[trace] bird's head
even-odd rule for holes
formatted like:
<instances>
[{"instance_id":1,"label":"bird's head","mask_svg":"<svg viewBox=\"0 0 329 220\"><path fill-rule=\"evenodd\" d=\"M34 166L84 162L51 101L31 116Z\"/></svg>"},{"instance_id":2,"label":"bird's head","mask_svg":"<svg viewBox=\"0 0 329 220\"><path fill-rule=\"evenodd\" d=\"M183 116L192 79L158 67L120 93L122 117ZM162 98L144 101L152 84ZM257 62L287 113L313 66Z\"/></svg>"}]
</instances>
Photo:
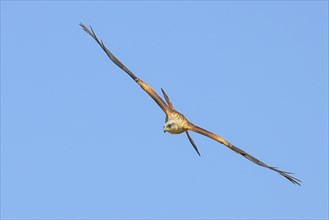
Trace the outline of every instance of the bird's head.
<instances>
[{"instance_id":1,"label":"bird's head","mask_svg":"<svg viewBox=\"0 0 329 220\"><path fill-rule=\"evenodd\" d=\"M172 134L179 134L187 130L182 126L182 124L181 120L177 119L170 119L164 124L163 129L164 132L168 132Z\"/></svg>"}]
</instances>

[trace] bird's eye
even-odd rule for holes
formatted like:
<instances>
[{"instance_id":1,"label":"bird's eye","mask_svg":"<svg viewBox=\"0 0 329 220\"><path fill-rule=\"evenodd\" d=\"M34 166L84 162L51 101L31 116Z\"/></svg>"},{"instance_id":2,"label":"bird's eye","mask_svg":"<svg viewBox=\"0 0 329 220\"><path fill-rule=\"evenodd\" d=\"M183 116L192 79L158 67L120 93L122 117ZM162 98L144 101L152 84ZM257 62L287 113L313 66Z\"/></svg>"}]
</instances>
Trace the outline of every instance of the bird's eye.
<instances>
[{"instance_id":1,"label":"bird's eye","mask_svg":"<svg viewBox=\"0 0 329 220\"><path fill-rule=\"evenodd\" d=\"M169 130L171 128L171 124L169 124L168 126Z\"/></svg>"}]
</instances>

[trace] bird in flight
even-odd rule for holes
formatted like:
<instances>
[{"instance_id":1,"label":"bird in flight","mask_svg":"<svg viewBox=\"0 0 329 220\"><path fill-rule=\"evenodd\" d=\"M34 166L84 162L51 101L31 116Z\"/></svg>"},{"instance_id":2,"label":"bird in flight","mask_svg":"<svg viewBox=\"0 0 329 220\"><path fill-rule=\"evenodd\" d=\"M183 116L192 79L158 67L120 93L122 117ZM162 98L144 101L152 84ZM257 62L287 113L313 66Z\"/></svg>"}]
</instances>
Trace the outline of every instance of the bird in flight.
<instances>
[{"instance_id":1,"label":"bird in flight","mask_svg":"<svg viewBox=\"0 0 329 220\"><path fill-rule=\"evenodd\" d=\"M168 132L174 134L186 133L187 136L190 142L197 153L200 156L199 150L188 132L191 131L201 134L210 138L220 143L254 163L260 166L267 168L276 172L284 177L294 184L300 185L301 181L295 177L291 176L292 173L287 172L280 170L277 168L266 164L247 153L241 149L233 145L229 142L223 138L215 134L195 125L188 120L185 116L176 110L174 108L168 96L162 88L161 90L163 95L165 99L165 101L148 85L136 76L124 65L106 48L102 41L98 39L91 26L90 27L90 31L84 24L80 23L80 25L86 33L87 33L95 40L110 59L114 63L125 72L146 92L158 105L166 115L165 122L163 129L164 132Z\"/></svg>"}]
</instances>

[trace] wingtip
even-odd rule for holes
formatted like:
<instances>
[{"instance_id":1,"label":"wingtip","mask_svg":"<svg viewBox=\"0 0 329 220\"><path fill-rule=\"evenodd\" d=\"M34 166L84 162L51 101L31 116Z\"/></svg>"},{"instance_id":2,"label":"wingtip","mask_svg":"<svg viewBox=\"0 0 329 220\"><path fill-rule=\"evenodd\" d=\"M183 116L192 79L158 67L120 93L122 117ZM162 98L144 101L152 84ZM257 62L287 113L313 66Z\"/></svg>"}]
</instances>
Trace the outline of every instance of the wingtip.
<instances>
[{"instance_id":1,"label":"wingtip","mask_svg":"<svg viewBox=\"0 0 329 220\"><path fill-rule=\"evenodd\" d=\"M84 29L86 29L86 26L81 22L80 21L79 26L80 26Z\"/></svg>"}]
</instances>

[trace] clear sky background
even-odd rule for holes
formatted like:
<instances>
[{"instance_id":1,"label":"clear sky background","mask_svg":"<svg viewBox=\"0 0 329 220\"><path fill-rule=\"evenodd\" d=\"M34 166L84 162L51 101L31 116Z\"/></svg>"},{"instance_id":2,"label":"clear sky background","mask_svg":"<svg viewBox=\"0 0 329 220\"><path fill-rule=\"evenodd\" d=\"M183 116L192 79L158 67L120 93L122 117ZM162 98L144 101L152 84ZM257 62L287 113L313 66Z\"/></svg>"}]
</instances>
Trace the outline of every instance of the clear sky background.
<instances>
[{"instance_id":1,"label":"clear sky background","mask_svg":"<svg viewBox=\"0 0 329 220\"><path fill-rule=\"evenodd\" d=\"M214 1L174 2L60 1L41 2L1 1L1 218L33 219L158 218L274 219L328 219L328 1ZM80 28L80 22L90 25L113 53L139 77L159 93L161 87L165 89L176 108L194 123L222 136L237 146L269 164L294 173L303 182L301 187L294 185L276 173L256 165L216 142L198 134L191 133L201 153L201 158L197 155L185 135L163 134L164 114L152 99L132 80L109 60L93 39Z\"/></svg>"}]
</instances>

